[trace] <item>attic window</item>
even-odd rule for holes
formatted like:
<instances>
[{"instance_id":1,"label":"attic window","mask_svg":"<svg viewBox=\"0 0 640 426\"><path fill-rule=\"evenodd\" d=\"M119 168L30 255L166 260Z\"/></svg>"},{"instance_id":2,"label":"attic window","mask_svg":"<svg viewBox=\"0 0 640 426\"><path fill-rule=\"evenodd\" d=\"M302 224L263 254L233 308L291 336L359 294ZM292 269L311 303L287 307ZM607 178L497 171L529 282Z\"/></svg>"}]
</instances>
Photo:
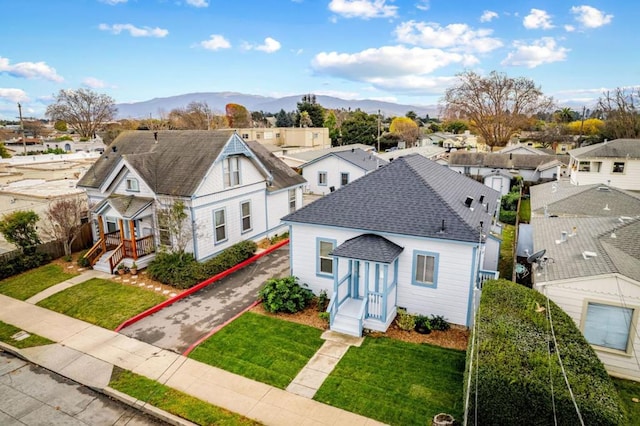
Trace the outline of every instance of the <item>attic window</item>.
<instances>
[{"instance_id":1,"label":"attic window","mask_svg":"<svg viewBox=\"0 0 640 426\"><path fill-rule=\"evenodd\" d=\"M133 178L127 178L126 181L126 190L128 191L135 192L139 192L139 185L137 179Z\"/></svg>"}]
</instances>

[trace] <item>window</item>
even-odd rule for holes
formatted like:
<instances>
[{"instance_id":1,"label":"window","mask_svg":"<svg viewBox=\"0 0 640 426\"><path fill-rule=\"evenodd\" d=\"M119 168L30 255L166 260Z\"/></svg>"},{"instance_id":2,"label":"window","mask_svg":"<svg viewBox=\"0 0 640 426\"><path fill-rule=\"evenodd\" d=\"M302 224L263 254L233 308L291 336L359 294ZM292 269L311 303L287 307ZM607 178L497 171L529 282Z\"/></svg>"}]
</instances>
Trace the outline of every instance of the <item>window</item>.
<instances>
[{"instance_id":1,"label":"window","mask_svg":"<svg viewBox=\"0 0 640 426\"><path fill-rule=\"evenodd\" d=\"M581 172L590 172L590 162L588 161L580 161L578 170Z\"/></svg>"},{"instance_id":2,"label":"window","mask_svg":"<svg viewBox=\"0 0 640 426\"><path fill-rule=\"evenodd\" d=\"M106 228L107 233L111 233L117 231L116 219L112 218L106 218Z\"/></svg>"},{"instance_id":3,"label":"window","mask_svg":"<svg viewBox=\"0 0 640 426\"><path fill-rule=\"evenodd\" d=\"M620 173L620 174L624 173L625 163L626 162L614 162L613 165L612 173Z\"/></svg>"},{"instance_id":4,"label":"window","mask_svg":"<svg viewBox=\"0 0 640 426\"><path fill-rule=\"evenodd\" d=\"M126 190L129 191L139 192L139 187L137 179L133 178L127 178L126 181Z\"/></svg>"},{"instance_id":5,"label":"window","mask_svg":"<svg viewBox=\"0 0 640 426\"><path fill-rule=\"evenodd\" d=\"M214 222L215 242L216 244L224 241L227 239L226 230L226 215L224 209L214 211Z\"/></svg>"},{"instance_id":6,"label":"window","mask_svg":"<svg viewBox=\"0 0 640 426\"><path fill-rule=\"evenodd\" d=\"M335 240L317 239L317 269L316 271L317 275L333 276L333 257L328 254L334 249L336 243Z\"/></svg>"},{"instance_id":7,"label":"window","mask_svg":"<svg viewBox=\"0 0 640 426\"><path fill-rule=\"evenodd\" d=\"M630 347L629 342L631 336L630 332L635 313L633 308L603 304L588 301L587 305L583 328L583 332L586 339L590 344L621 351L626 351Z\"/></svg>"},{"instance_id":8,"label":"window","mask_svg":"<svg viewBox=\"0 0 640 426\"><path fill-rule=\"evenodd\" d=\"M288 193L289 197L289 212L294 212L296 209L296 190L294 189L289 189Z\"/></svg>"},{"instance_id":9,"label":"window","mask_svg":"<svg viewBox=\"0 0 640 426\"><path fill-rule=\"evenodd\" d=\"M341 186L344 186L348 184L349 182L349 173L343 172L341 174Z\"/></svg>"},{"instance_id":10,"label":"window","mask_svg":"<svg viewBox=\"0 0 640 426\"><path fill-rule=\"evenodd\" d=\"M241 210L242 228L242 232L246 232L252 229L251 216L251 205L250 201L246 201L246 202L241 203Z\"/></svg>"},{"instance_id":11,"label":"window","mask_svg":"<svg viewBox=\"0 0 640 426\"><path fill-rule=\"evenodd\" d=\"M168 211L161 210L157 212L158 224L158 231L159 235L160 245L165 246L171 246L172 242L171 241L171 235L169 227L169 215Z\"/></svg>"},{"instance_id":12,"label":"window","mask_svg":"<svg viewBox=\"0 0 640 426\"><path fill-rule=\"evenodd\" d=\"M243 139L249 139L249 134L245 133L243 133L242 136Z\"/></svg>"},{"instance_id":13,"label":"window","mask_svg":"<svg viewBox=\"0 0 640 426\"><path fill-rule=\"evenodd\" d=\"M239 172L240 164L240 158L237 156L233 156L225 159L223 167L224 177L224 184L225 188L230 187L236 186L240 184L240 170Z\"/></svg>"},{"instance_id":14,"label":"window","mask_svg":"<svg viewBox=\"0 0 640 426\"><path fill-rule=\"evenodd\" d=\"M414 271L412 283L414 285L433 287L437 287L437 271L439 256L437 253L415 251L413 261L413 271Z\"/></svg>"},{"instance_id":15,"label":"window","mask_svg":"<svg viewBox=\"0 0 640 426\"><path fill-rule=\"evenodd\" d=\"M471 172L471 170L470 166L464 166L463 172L465 175L469 175Z\"/></svg>"},{"instance_id":16,"label":"window","mask_svg":"<svg viewBox=\"0 0 640 426\"><path fill-rule=\"evenodd\" d=\"M256 139L261 139L262 135L261 137L261 133L256 133Z\"/></svg>"},{"instance_id":17,"label":"window","mask_svg":"<svg viewBox=\"0 0 640 426\"><path fill-rule=\"evenodd\" d=\"M325 186L327 185L327 172L323 171L319 172L318 173L318 185Z\"/></svg>"}]
</instances>

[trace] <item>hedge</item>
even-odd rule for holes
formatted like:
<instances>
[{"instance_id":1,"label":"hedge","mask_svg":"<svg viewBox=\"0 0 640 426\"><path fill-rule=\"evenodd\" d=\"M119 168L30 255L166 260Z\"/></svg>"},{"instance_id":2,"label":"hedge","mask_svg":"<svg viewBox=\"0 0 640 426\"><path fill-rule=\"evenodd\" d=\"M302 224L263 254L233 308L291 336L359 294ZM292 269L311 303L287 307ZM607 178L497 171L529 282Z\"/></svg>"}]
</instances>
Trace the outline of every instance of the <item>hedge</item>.
<instances>
[{"instance_id":1,"label":"hedge","mask_svg":"<svg viewBox=\"0 0 640 426\"><path fill-rule=\"evenodd\" d=\"M22 254L10 259L0 262L0 280L4 279L41 266L51 261L51 257L49 254L37 252L33 254Z\"/></svg>"},{"instance_id":2,"label":"hedge","mask_svg":"<svg viewBox=\"0 0 640 426\"><path fill-rule=\"evenodd\" d=\"M555 401L555 416L559 425L574 425L580 423L560 367L551 336L544 294L506 280L489 280L484 284L476 322L474 363L470 372L469 365L465 373L465 389L471 374L469 406L467 416L469 424L487 425L522 424L538 425L554 424L553 397ZM571 318L554 303L550 302L553 324L560 354L567 376L585 425L620 425L623 418L623 409L614 385L592 348L584 338ZM552 347L551 366L549 366L548 341ZM472 338L467 353L467 364L471 358Z\"/></svg>"},{"instance_id":3,"label":"hedge","mask_svg":"<svg viewBox=\"0 0 640 426\"><path fill-rule=\"evenodd\" d=\"M517 213L516 211L500 210L499 218L500 222L511 225L515 225L516 221Z\"/></svg>"}]
</instances>

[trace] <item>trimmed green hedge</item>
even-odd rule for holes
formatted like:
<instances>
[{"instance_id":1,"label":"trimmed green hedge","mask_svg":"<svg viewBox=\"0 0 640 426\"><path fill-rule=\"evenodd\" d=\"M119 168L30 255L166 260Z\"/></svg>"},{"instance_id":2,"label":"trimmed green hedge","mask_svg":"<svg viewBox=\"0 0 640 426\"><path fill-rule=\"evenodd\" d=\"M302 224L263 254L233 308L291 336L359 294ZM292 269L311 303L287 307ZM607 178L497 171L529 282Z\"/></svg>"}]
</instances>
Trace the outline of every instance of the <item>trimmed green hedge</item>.
<instances>
[{"instance_id":1,"label":"trimmed green hedge","mask_svg":"<svg viewBox=\"0 0 640 426\"><path fill-rule=\"evenodd\" d=\"M33 254L22 254L0 264L0 280L13 276L38 267L50 262L51 256L45 253L37 252Z\"/></svg>"},{"instance_id":2,"label":"trimmed green hedge","mask_svg":"<svg viewBox=\"0 0 640 426\"><path fill-rule=\"evenodd\" d=\"M555 401L555 416L559 425L574 425L580 423L563 376L552 341L546 309L546 298L541 293L506 280L490 280L484 284L477 318L476 335L476 350L471 378L468 420L473 425L477 414L477 425L525 424L536 425L554 424L553 397ZM591 347L584 338L571 318L554 303L550 302L553 323L559 350L567 376L585 424L592 425L620 425L623 418L623 409L614 385ZM551 367L549 366L548 341L552 346ZM471 358L471 338L467 353L467 363ZM465 388L469 378L469 368L466 369Z\"/></svg>"},{"instance_id":3,"label":"trimmed green hedge","mask_svg":"<svg viewBox=\"0 0 640 426\"><path fill-rule=\"evenodd\" d=\"M157 254L155 258L149 265L147 271L150 277L163 283L182 289L186 289L192 287L202 281L228 269L252 257L258 247L254 241L242 241L230 247L211 259L203 263L197 262L191 253L177 252L161 252Z\"/></svg>"},{"instance_id":4,"label":"trimmed green hedge","mask_svg":"<svg viewBox=\"0 0 640 426\"><path fill-rule=\"evenodd\" d=\"M517 213L516 211L502 210L500 210L499 217L500 222L511 225L515 225L516 221Z\"/></svg>"}]
</instances>

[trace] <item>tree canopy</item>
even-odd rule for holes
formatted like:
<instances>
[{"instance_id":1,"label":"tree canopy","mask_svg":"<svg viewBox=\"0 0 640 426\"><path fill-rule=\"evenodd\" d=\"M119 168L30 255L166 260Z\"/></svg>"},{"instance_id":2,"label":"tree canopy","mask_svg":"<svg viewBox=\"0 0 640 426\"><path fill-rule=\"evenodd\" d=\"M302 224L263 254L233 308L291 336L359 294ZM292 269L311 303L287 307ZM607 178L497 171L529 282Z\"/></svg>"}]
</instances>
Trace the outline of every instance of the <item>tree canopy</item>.
<instances>
[{"instance_id":1,"label":"tree canopy","mask_svg":"<svg viewBox=\"0 0 640 426\"><path fill-rule=\"evenodd\" d=\"M640 88L616 88L613 92L608 91L604 92L598 103L598 108L603 112L605 119L605 125L603 130L603 134L607 139L628 138L640 138L640 111L638 104L640 101Z\"/></svg>"},{"instance_id":2,"label":"tree canopy","mask_svg":"<svg viewBox=\"0 0 640 426\"><path fill-rule=\"evenodd\" d=\"M306 112L311 120L311 126L306 127L323 127L324 121L325 110L320 104L316 103L316 99L315 95L306 95L302 97L302 102L297 103L298 113L296 120L296 126L301 126L300 121L303 113Z\"/></svg>"},{"instance_id":3,"label":"tree canopy","mask_svg":"<svg viewBox=\"0 0 640 426\"><path fill-rule=\"evenodd\" d=\"M169 114L169 124L172 129L193 130L208 130L210 127L210 120L212 113L210 108L206 102L199 102L193 101L188 104L186 108L174 108Z\"/></svg>"},{"instance_id":4,"label":"tree canopy","mask_svg":"<svg viewBox=\"0 0 640 426\"><path fill-rule=\"evenodd\" d=\"M552 99L545 97L540 88L536 86L532 80L523 77L511 78L505 74L492 71L486 78L471 71L467 71L458 75L459 80L457 84L446 90L443 100L444 104L444 112L448 119L467 119L488 146L493 147L505 146L513 135L525 124L527 118L534 115L540 111L548 110L552 105Z\"/></svg>"},{"instance_id":5,"label":"tree canopy","mask_svg":"<svg viewBox=\"0 0 640 426\"><path fill-rule=\"evenodd\" d=\"M234 103L230 103L225 106L226 115L230 128L246 128L251 127L251 116L246 107Z\"/></svg>"},{"instance_id":6,"label":"tree canopy","mask_svg":"<svg viewBox=\"0 0 640 426\"><path fill-rule=\"evenodd\" d=\"M420 135L419 127L414 120L410 118L405 116L406 117L397 117L393 118L389 128L390 133L397 135L398 139L404 141L407 147L411 147L415 145L416 142Z\"/></svg>"},{"instance_id":7,"label":"tree canopy","mask_svg":"<svg viewBox=\"0 0 640 426\"><path fill-rule=\"evenodd\" d=\"M79 235L82 226L81 219L87 207L86 201L79 197L60 199L51 203L45 214L46 223L44 228L44 232L53 239L62 241L66 257L71 255L71 248L73 243Z\"/></svg>"},{"instance_id":8,"label":"tree canopy","mask_svg":"<svg viewBox=\"0 0 640 426\"><path fill-rule=\"evenodd\" d=\"M290 114L284 111L284 109L281 109L276 115L276 127L293 127L294 122L293 121Z\"/></svg>"},{"instance_id":9,"label":"tree canopy","mask_svg":"<svg viewBox=\"0 0 640 426\"><path fill-rule=\"evenodd\" d=\"M93 137L103 124L114 119L117 110L114 99L105 94L100 94L89 89L81 88L76 90L60 90L57 95L54 95L54 102L47 107L45 115L52 120L61 120L67 123L67 125L81 136L88 138Z\"/></svg>"},{"instance_id":10,"label":"tree canopy","mask_svg":"<svg viewBox=\"0 0 640 426\"><path fill-rule=\"evenodd\" d=\"M362 111L356 111L348 118L343 121L341 128L342 140L342 144L349 144L360 143L370 145L376 144L378 127L377 116L370 115Z\"/></svg>"},{"instance_id":11,"label":"tree canopy","mask_svg":"<svg viewBox=\"0 0 640 426\"><path fill-rule=\"evenodd\" d=\"M0 231L8 242L15 244L18 247L26 254L30 254L34 253L37 245L41 242L37 232L36 225L40 217L33 211L23 211L19 210L14 212L4 215L0 221Z\"/></svg>"}]
</instances>

